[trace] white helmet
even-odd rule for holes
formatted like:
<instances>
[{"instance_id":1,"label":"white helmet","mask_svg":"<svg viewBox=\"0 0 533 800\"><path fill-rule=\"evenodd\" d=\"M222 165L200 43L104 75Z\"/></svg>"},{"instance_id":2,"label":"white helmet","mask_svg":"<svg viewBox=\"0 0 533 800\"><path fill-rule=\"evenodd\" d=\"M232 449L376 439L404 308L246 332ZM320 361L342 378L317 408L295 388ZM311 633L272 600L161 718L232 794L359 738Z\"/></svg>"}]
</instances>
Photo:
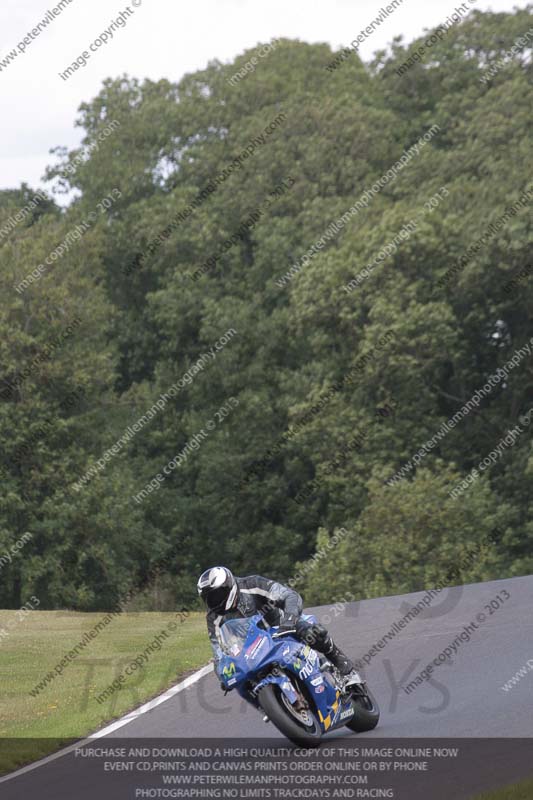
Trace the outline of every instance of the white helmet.
<instances>
[{"instance_id":1,"label":"white helmet","mask_svg":"<svg viewBox=\"0 0 533 800\"><path fill-rule=\"evenodd\" d=\"M239 599L239 592L236 580L231 571L225 567L221 566L209 568L203 572L198 581L197 586L198 592L207 605L210 610L220 612L228 611L236 607Z\"/></svg>"}]
</instances>

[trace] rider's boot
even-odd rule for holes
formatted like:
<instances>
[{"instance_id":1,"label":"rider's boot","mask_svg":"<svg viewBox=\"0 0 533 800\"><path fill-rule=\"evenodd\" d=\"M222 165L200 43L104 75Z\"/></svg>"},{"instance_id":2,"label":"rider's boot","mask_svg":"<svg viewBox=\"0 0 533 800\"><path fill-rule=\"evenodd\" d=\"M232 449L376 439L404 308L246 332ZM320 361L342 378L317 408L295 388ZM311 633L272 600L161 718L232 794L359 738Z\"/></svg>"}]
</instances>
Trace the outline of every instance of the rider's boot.
<instances>
[{"instance_id":1,"label":"rider's boot","mask_svg":"<svg viewBox=\"0 0 533 800\"><path fill-rule=\"evenodd\" d=\"M331 637L329 635L324 643L323 653L338 670L342 676L348 675L352 671L354 670L354 665L352 662L334 643Z\"/></svg>"},{"instance_id":2,"label":"rider's boot","mask_svg":"<svg viewBox=\"0 0 533 800\"><path fill-rule=\"evenodd\" d=\"M362 682L361 678L357 672L353 663L330 639L331 645L325 653L327 657L334 665L336 667L343 678L343 684L345 688L352 684L358 684Z\"/></svg>"}]
</instances>

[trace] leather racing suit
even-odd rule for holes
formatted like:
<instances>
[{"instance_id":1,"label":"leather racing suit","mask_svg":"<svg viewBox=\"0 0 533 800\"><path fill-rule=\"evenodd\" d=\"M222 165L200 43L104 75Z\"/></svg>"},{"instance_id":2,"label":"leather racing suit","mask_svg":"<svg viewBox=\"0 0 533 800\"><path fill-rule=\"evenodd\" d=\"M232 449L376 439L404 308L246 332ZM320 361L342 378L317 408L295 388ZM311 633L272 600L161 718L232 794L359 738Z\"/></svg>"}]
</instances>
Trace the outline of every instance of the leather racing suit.
<instances>
[{"instance_id":1,"label":"leather racing suit","mask_svg":"<svg viewBox=\"0 0 533 800\"><path fill-rule=\"evenodd\" d=\"M252 616L260 612L269 625L294 624L296 638L304 641L317 651L323 654L338 668L342 675L347 675L354 670L354 665L350 660L334 643L326 628L319 623L314 623L301 619L303 604L302 597L293 589L273 580L257 575L243 577L235 577L238 588L238 601L236 607L223 613L208 611L207 616L208 633L214 652L216 670L222 653L219 644L217 632L222 624L228 620Z\"/></svg>"}]
</instances>

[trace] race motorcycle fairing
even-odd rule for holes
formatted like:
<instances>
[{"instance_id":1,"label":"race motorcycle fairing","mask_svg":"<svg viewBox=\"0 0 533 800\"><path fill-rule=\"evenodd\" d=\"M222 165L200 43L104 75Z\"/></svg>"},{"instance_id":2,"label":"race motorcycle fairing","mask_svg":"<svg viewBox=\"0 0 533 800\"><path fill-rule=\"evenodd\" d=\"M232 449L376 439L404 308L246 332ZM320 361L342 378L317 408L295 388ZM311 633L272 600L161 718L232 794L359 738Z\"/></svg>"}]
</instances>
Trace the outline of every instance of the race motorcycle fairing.
<instances>
[{"instance_id":1,"label":"race motorcycle fairing","mask_svg":"<svg viewBox=\"0 0 533 800\"><path fill-rule=\"evenodd\" d=\"M266 710L268 718L288 737L300 743L310 738L316 743L322 734L353 722L353 730L367 730L376 725L379 718L379 710L364 681L352 682L346 690L342 678L334 666L309 646L289 635L276 637L277 627L268 627L259 614L251 617L229 620L221 626L219 635L222 654L218 664L218 674L227 690L235 689L247 701ZM372 720L356 720L360 705L362 714L372 714ZM303 615L303 618L313 623L317 621L313 615Z\"/></svg>"}]
</instances>

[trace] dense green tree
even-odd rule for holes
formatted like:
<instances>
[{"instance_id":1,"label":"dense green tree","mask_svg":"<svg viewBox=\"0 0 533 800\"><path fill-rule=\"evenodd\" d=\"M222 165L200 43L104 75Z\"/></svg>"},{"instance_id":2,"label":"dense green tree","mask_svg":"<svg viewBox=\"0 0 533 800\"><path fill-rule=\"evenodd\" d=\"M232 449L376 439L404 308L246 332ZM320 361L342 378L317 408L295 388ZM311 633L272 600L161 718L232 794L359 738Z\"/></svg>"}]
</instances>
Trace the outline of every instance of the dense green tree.
<instances>
[{"instance_id":1,"label":"dense green tree","mask_svg":"<svg viewBox=\"0 0 533 800\"><path fill-rule=\"evenodd\" d=\"M505 550L512 537L513 524L517 522L509 505L499 503L497 497L492 494L487 481L482 480L461 498L453 499L448 496L449 484L457 481L459 473L441 463L436 463L437 473L421 468L414 479L386 488L377 477L370 478L368 501L363 512L355 522L346 526L346 535L336 529L337 545L324 529L318 538L316 560L299 565L297 572L303 574L299 585L309 603L325 603L355 594L359 597L372 597L418 591L426 587L456 585L492 579L500 574L505 565Z\"/></svg>"},{"instance_id":2,"label":"dense green tree","mask_svg":"<svg viewBox=\"0 0 533 800\"><path fill-rule=\"evenodd\" d=\"M230 80L256 51L255 47L226 66L217 61L178 82L108 78L98 96L80 107L81 146L70 152L58 147L48 173L51 190L74 197L64 211L49 199L1 238L0 379L14 391L0 393L1 478L0 556L27 530L34 536L2 574L1 602L13 607L35 592L47 606L111 607L130 589L149 583L150 565L165 557L169 574L161 579L168 602L196 603L195 574L215 562L229 563L239 572L264 572L289 580L297 563L310 565L304 587L310 599L324 601L351 591L364 596L419 589L454 573L459 583L532 570L531 445L527 430L460 499L450 499L451 488L487 455L533 405L533 359L528 355L398 483L386 483L532 335L531 204L527 201L478 247L470 250L531 185L533 155L530 114L533 98L528 48L508 58L505 54L530 27L531 7L508 14L471 12L406 71L401 67L429 35L406 46L399 38L365 65L355 52L331 71L331 48L283 39L242 81ZM302 264L302 256L409 152L407 163ZM109 448L174 385L180 386L112 458L79 484ZM0 229L33 195L26 186L0 194ZM503 532L501 541L456 573L451 572L496 524ZM27 366L78 316L81 323L53 354L20 380ZM320 562L305 561L334 533L344 527L350 534ZM16 287L66 240L70 246L21 292ZM163 468L181 453L180 465L165 474ZM88 225L78 242L71 233Z\"/></svg>"}]
</instances>

